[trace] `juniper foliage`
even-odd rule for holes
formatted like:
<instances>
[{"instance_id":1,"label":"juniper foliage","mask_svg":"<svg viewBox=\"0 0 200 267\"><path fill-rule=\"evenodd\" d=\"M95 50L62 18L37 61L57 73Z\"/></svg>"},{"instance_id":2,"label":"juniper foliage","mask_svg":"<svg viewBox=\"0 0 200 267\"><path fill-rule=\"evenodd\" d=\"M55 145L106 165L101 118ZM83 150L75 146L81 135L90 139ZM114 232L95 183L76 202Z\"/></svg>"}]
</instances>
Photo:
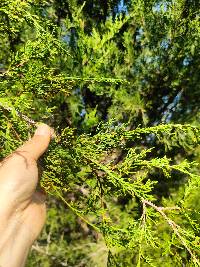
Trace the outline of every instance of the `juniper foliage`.
<instances>
[{"instance_id":1,"label":"juniper foliage","mask_svg":"<svg viewBox=\"0 0 200 267\"><path fill-rule=\"evenodd\" d=\"M198 74L199 8L196 1L146 1L136 0L122 2L114 1L85 1L37 1L3 0L0 4L0 44L1 48L0 57L0 158L9 154L33 133L35 126L38 122L44 122L54 127L56 135L44 157L38 162L42 172L41 184L50 195L48 220L41 239L34 245L27 266L196 266L200 266L199 253L199 168L198 164L199 154L200 131L198 120L199 108L196 102L199 96Z\"/></svg>"}]
</instances>

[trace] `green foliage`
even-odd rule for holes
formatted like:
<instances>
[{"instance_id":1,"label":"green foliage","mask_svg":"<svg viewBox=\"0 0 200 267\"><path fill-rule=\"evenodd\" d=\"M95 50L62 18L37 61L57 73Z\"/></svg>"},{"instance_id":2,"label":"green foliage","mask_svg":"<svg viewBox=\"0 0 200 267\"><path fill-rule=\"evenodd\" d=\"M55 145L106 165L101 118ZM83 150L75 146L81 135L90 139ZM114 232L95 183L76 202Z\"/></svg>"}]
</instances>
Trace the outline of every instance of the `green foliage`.
<instances>
[{"instance_id":1,"label":"green foliage","mask_svg":"<svg viewBox=\"0 0 200 267\"><path fill-rule=\"evenodd\" d=\"M56 133L48 151L38 164L42 170L41 184L49 194L49 209L47 223L40 239L34 245L26 266L98 266L200 266L199 253L199 221L200 217L199 188L199 156L200 130L198 118L199 111L198 98L200 97L198 80L199 76L199 7L197 1L124 1L123 12L117 1L86 1L80 5L80 1L29 1L5 0L0 3L0 148L0 159L9 154L25 140L31 136L38 122L44 122L54 127Z\"/></svg>"}]
</instances>

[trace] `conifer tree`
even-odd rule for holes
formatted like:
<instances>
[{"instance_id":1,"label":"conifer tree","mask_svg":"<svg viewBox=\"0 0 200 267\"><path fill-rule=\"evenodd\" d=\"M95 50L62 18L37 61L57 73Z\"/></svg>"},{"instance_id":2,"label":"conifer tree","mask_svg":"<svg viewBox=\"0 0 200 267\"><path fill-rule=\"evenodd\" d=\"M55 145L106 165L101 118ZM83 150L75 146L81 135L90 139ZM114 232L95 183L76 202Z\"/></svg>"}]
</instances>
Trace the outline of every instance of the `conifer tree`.
<instances>
[{"instance_id":1,"label":"conifer tree","mask_svg":"<svg viewBox=\"0 0 200 267\"><path fill-rule=\"evenodd\" d=\"M199 251L199 183L200 179L198 162L200 137L198 100L200 96L199 85L199 47L200 35L199 14L200 10L198 1L177 0L173 1L158 0L102 1L71 1L2 0L0 6L0 158L5 157L31 135L39 122L47 123L55 129L55 138L39 164L42 172L41 185L49 194L49 210L47 223L40 240L34 245L27 266L124 266L200 266Z\"/></svg>"}]
</instances>

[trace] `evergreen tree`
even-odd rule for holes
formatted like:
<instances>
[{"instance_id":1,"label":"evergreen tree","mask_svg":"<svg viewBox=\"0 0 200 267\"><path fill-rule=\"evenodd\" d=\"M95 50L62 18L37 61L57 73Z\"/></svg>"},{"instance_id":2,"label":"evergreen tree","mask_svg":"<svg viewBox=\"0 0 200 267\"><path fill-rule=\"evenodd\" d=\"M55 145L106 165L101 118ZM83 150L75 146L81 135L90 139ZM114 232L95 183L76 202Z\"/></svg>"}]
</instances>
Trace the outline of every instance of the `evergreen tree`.
<instances>
[{"instance_id":1,"label":"evergreen tree","mask_svg":"<svg viewBox=\"0 0 200 267\"><path fill-rule=\"evenodd\" d=\"M102 1L71 1L2 0L0 4L0 111L0 158L4 157L10 153L32 134L35 126L39 122L44 122L54 127L56 134L48 152L40 162L42 173L41 184L49 194L49 217L41 239L34 245L27 266L176 266L200 266L199 251L199 165L199 107L198 100L200 96L199 83L199 48L200 34L199 15L200 9L198 1L179 0L173 1L158 0Z\"/></svg>"}]
</instances>

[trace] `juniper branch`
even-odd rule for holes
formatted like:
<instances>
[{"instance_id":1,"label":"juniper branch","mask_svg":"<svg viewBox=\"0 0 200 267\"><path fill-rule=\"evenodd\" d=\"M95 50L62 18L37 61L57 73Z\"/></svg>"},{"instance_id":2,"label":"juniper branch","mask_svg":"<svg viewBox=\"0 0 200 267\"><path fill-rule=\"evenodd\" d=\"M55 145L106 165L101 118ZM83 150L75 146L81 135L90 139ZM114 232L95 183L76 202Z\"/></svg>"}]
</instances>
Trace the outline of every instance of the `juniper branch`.
<instances>
[{"instance_id":1,"label":"juniper branch","mask_svg":"<svg viewBox=\"0 0 200 267\"><path fill-rule=\"evenodd\" d=\"M27 116L13 108L5 106L0 102L0 106L5 110L9 111L10 112L14 111L18 117L19 117L27 122L28 124L35 125L38 123L36 122L32 119L31 119Z\"/></svg>"},{"instance_id":2,"label":"juniper branch","mask_svg":"<svg viewBox=\"0 0 200 267\"><path fill-rule=\"evenodd\" d=\"M157 211L165 220L172 229L183 245L187 250L191 256L194 262L199 266L200 266L200 262L196 255L192 251L187 244L185 240L181 235L178 229L180 229L180 226L178 225L166 215L163 211L163 207L156 206L155 204L150 201L146 200L144 200L142 201L143 205L143 211L142 218L144 218L146 211L145 209L147 205L151 207Z\"/></svg>"}]
</instances>

